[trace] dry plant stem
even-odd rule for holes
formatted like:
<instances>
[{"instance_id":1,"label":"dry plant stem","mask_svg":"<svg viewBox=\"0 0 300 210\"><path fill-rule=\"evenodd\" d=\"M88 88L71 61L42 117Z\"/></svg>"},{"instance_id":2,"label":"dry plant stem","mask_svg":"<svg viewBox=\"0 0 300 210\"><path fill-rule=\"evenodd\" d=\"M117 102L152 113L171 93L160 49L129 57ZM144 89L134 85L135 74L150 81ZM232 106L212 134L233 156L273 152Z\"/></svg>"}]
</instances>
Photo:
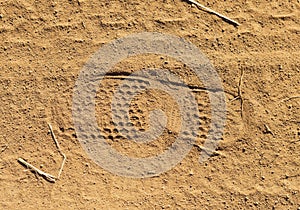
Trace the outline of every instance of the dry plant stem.
<instances>
[{"instance_id":1,"label":"dry plant stem","mask_svg":"<svg viewBox=\"0 0 300 210\"><path fill-rule=\"evenodd\" d=\"M32 171L35 172L46 179L47 181L55 183L56 179L57 178L52 175L44 172L30 164L23 159L22 158L18 158L18 161L22 164L28 168Z\"/></svg>"},{"instance_id":2,"label":"dry plant stem","mask_svg":"<svg viewBox=\"0 0 300 210\"><path fill-rule=\"evenodd\" d=\"M21 158L18 159L19 162L28 168L32 171L35 172L46 179L47 181L52 182L54 183L56 180L57 178L58 180L62 172L66 159L66 155L63 153L62 152L58 142L55 136L51 125L49 123L48 125L50 129L50 132L53 139L59 152L63 157L63 159L58 175L58 177L56 177L50 174L44 172L30 164L23 159Z\"/></svg>"},{"instance_id":3,"label":"dry plant stem","mask_svg":"<svg viewBox=\"0 0 300 210\"><path fill-rule=\"evenodd\" d=\"M194 4L200 8L219 17L228 22L229 23L233 24L234 26L238 26L241 24L237 22L217 12L201 4L194 0L185 0L188 2Z\"/></svg>"},{"instance_id":4,"label":"dry plant stem","mask_svg":"<svg viewBox=\"0 0 300 210\"><path fill-rule=\"evenodd\" d=\"M58 142L56 138L51 125L49 124L48 124L50 131L51 135L53 139L60 154L62 155L63 159L59 172L57 178L59 179L61 175L65 162L67 157L66 156L62 151Z\"/></svg>"},{"instance_id":5,"label":"dry plant stem","mask_svg":"<svg viewBox=\"0 0 300 210\"><path fill-rule=\"evenodd\" d=\"M241 87L242 85L244 73L244 71L245 70L241 69L241 74L239 82L238 94L239 94L241 101L241 115L243 115L243 103L244 101L243 100Z\"/></svg>"},{"instance_id":6,"label":"dry plant stem","mask_svg":"<svg viewBox=\"0 0 300 210\"><path fill-rule=\"evenodd\" d=\"M242 96L242 92L241 88L243 80L244 72L243 68L242 70L241 68L241 75L239 80L238 91L238 96L234 98L229 102L231 102L235 100L240 99L241 103L241 117L243 117L243 108L244 100Z\"/></svg>"},{"instance_id":7,"label":"dry plant stem","mask_svg":"<svg viewBox=\"0 0 300 210\"><path fill-rule=\"evenodd\" d=\"M243 109L244 101L242 96L242 92L241 88L244 74L244 70L242 68L241 70L241 74L239 82L238 93L240 98L241 104L241 117L243 117Z\"/></svg>"},{"instance_id":8,"label":"dry plant stem","mask_svg":"<svg viewBox=\"0 0 300 210\"><path fill-rule=\"evenodd\" d=\"M272 131L269 127L268 125L264 124L267 134L268 133L273 134L271 135L275 137L274 133Z\"/></svg>"}]
</instances>

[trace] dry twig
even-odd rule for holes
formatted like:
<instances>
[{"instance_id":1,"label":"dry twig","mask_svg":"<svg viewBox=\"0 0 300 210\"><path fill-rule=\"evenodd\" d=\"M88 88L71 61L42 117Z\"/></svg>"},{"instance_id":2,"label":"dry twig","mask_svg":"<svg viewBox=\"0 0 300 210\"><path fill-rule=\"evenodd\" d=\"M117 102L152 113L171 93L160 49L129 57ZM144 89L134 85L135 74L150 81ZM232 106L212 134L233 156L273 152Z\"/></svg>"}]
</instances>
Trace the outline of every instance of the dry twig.
<instances>
[{"instance_id":1,"label":"dry twig","mask_svg":"<svg viewBox=\"0 0 300 210\"><path fill-rule=\"evenodd\" d=\"M274 133L272 131L267 124L264 124L265 128L265 133L268 133L275 137Z\"/></svg>"},{"instance_id":2,"label":"dry twig","mask_svg":"<svg viewBox=\"0 0 300 210\"><path fill-rule=\"evenodd\" d=\"M241 88L243 80L244 72L243 67L241 70L241 75L239 80L238 91L238 96L237 96L231 100L231 102L235 100L240 99L241 103L241 117L243 117L243 108L244 100L242 96L242 92Z\"/></svg>"},{"instance_id":3,"label":"dry twig","mask_svg":"<svg viewBox=\"0 0 300 210\"><path fill-rule=\"evenodd\" d=\"M234 26L238 26L241 24L237 22L217 12L199 3L195 0L184 0L192 4L194 4L200 8L219 17L221 18L227 22L234 25Z\"/></svg>"},{"instance_id":4,"label":"dry twig","mask_svg":"<svg viewBox=\"0 0 300 210\"><path fill-rule=\"evenodd\" d=\"M30 169L33 172L35 172L46 179L47 181L55 183L57 179L59 179L61 174L66 160L66 156L62 151L58 142L56 138L51 125L49 124L48 124L50 131L52 137L60 154L63 156L63 160L57 177L54 176L50 174L46 173L32 165L27 162L23 159L22 158L18 158L18 162Z\"/></svg>"},{"instance_id":5,"label":"dry twig","mask_svg":"<svg viewBox=\"0 0 300 210\"><path fill-rule=\"evenodd\" d=\"M44 172L30 164L23 159L22 158L18 158L18 160L21 164L25 166L33 172L35 172L46 179L47 181L55 183L54 182L56 181L56 177L50 174Z\"/></svg>"},{"instance_id":6,"label":"dry twig","mask_svg":"<svg viewBox=\"0 0 300 210\"><path fill-rule=\"evenodd\" d=\"M66 156L62 151L58 142L56 138L51 125L49 124L48 124L50 131L51 135L53 139L60 154L62 155L63 159L59 172L57 178L59 179L61 174L66 160Z\"/></svg>"}]
</instances>

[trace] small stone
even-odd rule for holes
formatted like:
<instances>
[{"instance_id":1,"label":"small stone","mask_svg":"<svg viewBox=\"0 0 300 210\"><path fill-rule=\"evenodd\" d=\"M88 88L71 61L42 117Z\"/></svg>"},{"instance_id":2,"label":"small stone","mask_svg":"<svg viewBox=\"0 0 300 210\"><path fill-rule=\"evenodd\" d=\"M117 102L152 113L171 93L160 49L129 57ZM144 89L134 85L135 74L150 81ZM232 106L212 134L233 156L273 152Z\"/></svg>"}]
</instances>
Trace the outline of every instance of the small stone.
<instances>
[{"instance_id":1,"label":"small stone","mask_svg":"<svg viewBox=\"0 0 300 210\"><path fill-rule=\"evenodd\" d=\"M195 175L194 174L193 170L190 170L189 175L191 176Z\"/></svg>"},{"instance_id":2,"label":"small stone","mask_svg":"<svg viewBox=\"0 0 300 210\"><path fill-rule=\"evenodd\" d=\"M0 13L0 19L4 18L3 17L2 13L1 15Z\"/></svg>"}]
</instances>

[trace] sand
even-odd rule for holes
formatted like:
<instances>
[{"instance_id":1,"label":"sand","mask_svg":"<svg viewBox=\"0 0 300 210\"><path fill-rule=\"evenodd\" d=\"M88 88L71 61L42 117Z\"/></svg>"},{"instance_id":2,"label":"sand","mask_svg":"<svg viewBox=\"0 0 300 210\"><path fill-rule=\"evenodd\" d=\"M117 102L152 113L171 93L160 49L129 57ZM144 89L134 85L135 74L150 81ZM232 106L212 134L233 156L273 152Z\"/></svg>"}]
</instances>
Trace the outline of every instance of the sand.
<instances>
[{"instance_id":1,"label":"sand","mask_svg":"<svg viewBox=\"0 0 300 210\"><path fill-rule=\"evenodd\" d=\"M89 1L85 0L69 1L10 1L0 1L0 145L0 209L300 209L300 17L300 1L252 1L198 1L203 4L239 22L240 27L234 27L216 16L203 11L181 0L137 1ZM130 178L111 173L94 162L79 142L72 116L72 102L75 83L85 63L106 43L139 32L158 32L183 38L199 48L212 64L220 77L226 97L226 125L222 139L215 154L206 161L199 164L198 159L201 153L201 147L207 138L211 119L208 91L193 91L198 104L201 125L194 145L185 158L173 168L157 176L145 178ZM175 140L180 128L180 113L176 104L170 95L157 91L147 91L135 97L130 114L133 125L142 130L149 128L149 110L156 108L162 109L168 118L167 128L157 140L147 144L140 144L127 140L116 130L109 113L112 95L122 80L112 77L103 80L97 91L96 104L97 121L102 135L113 148L125 155L142 158L158 155L166 150ZM181 63L167 56L146 55L125 60L117 64L112 71L114 76L126 76L130 73L145 68L164 68L173 72L189 86L203 87L192 72ZM60 167L62 158L49 132L47 123L51 123L62 150L67 157L60 179L51 183L22 166L16 160L21 157L39 169L56 176Z\"/></svg>"}]
</instances>

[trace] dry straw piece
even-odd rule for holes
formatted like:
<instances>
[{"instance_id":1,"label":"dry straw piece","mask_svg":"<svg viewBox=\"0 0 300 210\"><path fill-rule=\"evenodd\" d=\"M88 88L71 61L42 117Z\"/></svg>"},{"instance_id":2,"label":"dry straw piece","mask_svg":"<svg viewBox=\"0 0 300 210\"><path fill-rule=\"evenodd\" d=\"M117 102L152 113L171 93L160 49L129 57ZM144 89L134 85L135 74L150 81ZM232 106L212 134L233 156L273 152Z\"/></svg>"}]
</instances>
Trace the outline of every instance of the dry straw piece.
<instances>
[{"instance_id":1,"label":"dry straw piece","mask_svg":"<svg viewBox=\"0 0 300 210\"><path fill-rule=\"evenodd\" d=\"M238 89L238 96L237 96L230 101L230 102L240 99L241 103L241 116L243 119L243 112L244 100L242 95L242 91L241 87L243 82L244 71L245 70L241 69L241 75L239 80Z\"/></svg>"},{"instance_id":2,"label":"dry straw piece","mask_svg":"<svg viewBox=\"0 0 300 210\"><path fill-rule=\"evenodd\" d=\"M23 159L22 158L18 158L18 162L19 162L23 165L25 166L33 172L37 173L39 175L45 178L47 181L55 183L54 182L56 181L56 177L50 174L44 172L32 165L27 162Z\"/></svg>"},{"instance_id":3,"label":"dry straw piece","mask_svg":"<svg viewBox=\"0 0 300 210\"><path fill-rule=\"evenodd\" d=\"M60 154L62 155L63 159L58 175L57 179L58 178L59 179L63 169L65 162L67 157L66 156L62 151L57 140L55 136L51 125L49 124L48 124L50 131L52 137L55 142L55 143Z\"/></svg>"},{"instance_id":4,"label":"dry straw piece","mask_svg":"<svg viewBox=\"0 0 300 210\"><path fill-rule=\"evenodd\" d=\"M227 22L235 26L239 26L241 24L237 22L217 12L201 4L194 0L184 0L192 4L194 4L198 7L204 10L217 16L221 18Z\"/></svg>"},{"instance_id":5,"label":"dry straw piece","mask_svg":"<svg viewBox=\"0 0 300 210\"><path fill-rule=\"evenodd\" d=\"M55 136L51 125L49 124L48 124L50 131L52 137L60 154L63 156L63 160L57 177L54 176L43 171L39 169L27 162L23 159L22 158L18 158L18 162L25 166L33 172L34 172L43 177L48 181L54 183L60 178L65 162L67 157L66 156L62 151L58 142Z\"/></svg>"}]
</instances>

